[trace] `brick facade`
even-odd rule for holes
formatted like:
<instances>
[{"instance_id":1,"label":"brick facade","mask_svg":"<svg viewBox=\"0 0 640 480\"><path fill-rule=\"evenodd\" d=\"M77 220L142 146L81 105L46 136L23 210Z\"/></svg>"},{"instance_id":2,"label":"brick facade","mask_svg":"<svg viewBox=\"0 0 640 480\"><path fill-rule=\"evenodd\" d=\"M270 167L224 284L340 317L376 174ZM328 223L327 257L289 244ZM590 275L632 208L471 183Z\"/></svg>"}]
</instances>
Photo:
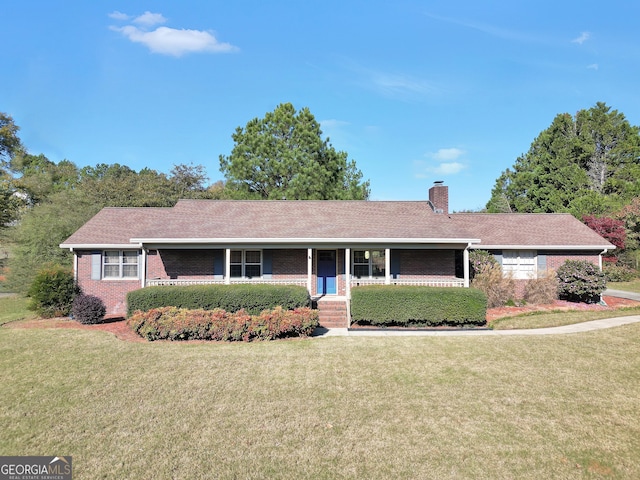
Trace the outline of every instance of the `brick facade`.
<instances>
[{"instance_id":1,"label":"brick facade","mask_svg":"<svg viewBox=\"0 0 640 480\"><path fill-rule=\"evenodd\" d=\"M127 280L120 279L106 280L91 280L92 258L92 252L86 251L77 251L77 278L78 284L84 294L96 296L103 300L106 307L106 316L124 316L126 313L126 296L128 292L141 288L141 281L137 279Z\"/></svg>"},{"instance_id":2,"label":"brick facade","mask_svg":"<svg viewBox=\"0 0 640 480\"><path fill-rule=\"evenodd\" d=\"M219 261L224 255L224 249L172 249L170 250L150 250L147 255L147 279L220 280L223 274ZM415 249L393 249L391 253L392 272L396 278L407 280L434 280L455 278L455 250ZM142 279L116 279L92 280L92 251L77 251L77 278L80 287L85 294L95 295L103 300L107 308L107 316L126 315L126 293L142 288ZM271 279L299 281L307 278L307 249L270 249ZM546 271L554 271L568 259L579 260L586 260L598 265L599 257L598 253L541 251L546 257ZM336 266L337 296L346 296L347 282L345 271L345 249L336 249ZM312 287L311 296L317 294L317 250L314 249L312 263ZM522 296L526 280L516 280L517 294ZM215 258L219 258L217 267Z\"/></svg>"}]
</instances>

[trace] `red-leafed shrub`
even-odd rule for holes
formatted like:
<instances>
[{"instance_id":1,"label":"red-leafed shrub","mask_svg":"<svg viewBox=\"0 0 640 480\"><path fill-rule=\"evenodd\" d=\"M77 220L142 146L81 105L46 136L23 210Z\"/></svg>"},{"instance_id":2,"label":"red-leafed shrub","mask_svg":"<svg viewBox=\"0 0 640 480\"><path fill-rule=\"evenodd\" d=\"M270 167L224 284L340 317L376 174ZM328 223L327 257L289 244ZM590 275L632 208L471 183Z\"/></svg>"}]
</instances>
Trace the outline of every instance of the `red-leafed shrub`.
<instances>
[{"instance_id":1,"label":"red-leafed shrub","mask_svg":"<svg viewBox=\"0 0 640 480\"><path fill-rule=\"evenodd\" d=\"M75 320L83 324L96 324L103 321L106 311L105 303L97 296L80 294L74 298L71 313Z\"/></svg>"},{"instance_id":2,"label":"red-leafed shrub","mask_svg":"<svg viewBox=\"0 0 640 480\"><path fill-rule=\"evenodd\" d=\"M626 233L624 221L607 217L583 216L583 222L593 230L621 250L625 249Z\"/></svg>"},{"instance_id":3,"label":"red-leafed shrub","mask_svg":"<svg viewBox=\"0 0 640 480\"><path fill-rule=\"evenodd\" d=\"M318 325L318 312L307 307L284 311L281 306L252 316L241 310L232 314L221 309L209 310L191 310L172 307L163 307L143 312L139 311L129 318L128 323L131 328L140 335L150 341L163 339L172 340L186 340L195 339L202 340L235 341L269 340L293 336L309 336Z\"/></svg>"}]
</instances>

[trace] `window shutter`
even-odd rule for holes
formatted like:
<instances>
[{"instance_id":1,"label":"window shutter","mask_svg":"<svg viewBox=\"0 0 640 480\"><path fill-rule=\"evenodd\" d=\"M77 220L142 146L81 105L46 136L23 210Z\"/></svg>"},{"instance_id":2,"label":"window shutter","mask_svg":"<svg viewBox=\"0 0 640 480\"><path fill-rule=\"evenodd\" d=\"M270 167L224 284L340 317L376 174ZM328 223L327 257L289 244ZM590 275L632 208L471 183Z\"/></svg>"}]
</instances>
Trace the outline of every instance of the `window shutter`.
<instances>
[{"instance_id":1,"label":"window shutter","mask_svg":"<svg viewBox=\"0 0 640 480\"><path fill-rule=\"evenodd\" d=\"M391 271L390 273L392 278L396 279L400 278L400 252L396 250L390 250L390 257L391 255L390 264Z\"/></svg>"},{"instance_id":2,"label":"window shutter","mask_svg":"<svg viewBox=\"0 0 640 480\"><path fill-rule=\"evenodd\" d=\"M224 276L225 261L225 257L224 250L215 250L214 253L213 264L213 268L214 278L218 279L222 279Z\"/></svg>"},{"instance_id":3,"label":"window shutter","mask_svg":"<svg viewBox=\"0 0 640 480\"><path fill-rule=\"evenodd\" d=\"M272 279L272 251L267 249L262 251L262 258L263 278L268 279Z\"/></svg>"},{"instance_id":4,"label":"window shutter","mask_svg":"<svg viewBox=\"0 0 640 480\"><path fill-rule=\"evenodd\" d=\"M101 280L102 256L101 252L92 252L91 257L91 280Z\"/></svg>"},{"instance_id":5,"label":"window shutter","mask_svg":"<svg viewBox=\"0 0 640 480\"><path fill-rule=\"evenodd\" d=\"M138 279L141 280L143 279L143 271L146 271L146 265L144 265L144 269L142 263L144 256L143 258L142 251L138 249L137 255L138 253Z\"/></svg>"},{"instance_id":6,"label":"window shutter","mask_svg":"<svg viewBox=\"0 0 640 480\"><path fill-rule=\"evenodd\" d=\"M538 272L545 273L547 270L547 255L539 253L537 257L537 264Z\"/></svg>"}]
</instances>

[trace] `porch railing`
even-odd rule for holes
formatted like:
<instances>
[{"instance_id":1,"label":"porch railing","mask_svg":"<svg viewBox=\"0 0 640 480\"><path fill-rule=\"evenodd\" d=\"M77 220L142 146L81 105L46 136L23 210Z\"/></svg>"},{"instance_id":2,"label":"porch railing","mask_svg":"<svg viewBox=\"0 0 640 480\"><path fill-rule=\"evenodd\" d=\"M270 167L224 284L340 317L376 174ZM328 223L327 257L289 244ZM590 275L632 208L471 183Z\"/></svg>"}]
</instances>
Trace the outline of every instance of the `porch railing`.
<instances>
[{"instance_id":1,"label":"porch railing","mask_svg":"<svg viewBox=\"0 0 640 480\"><path fill-rule=\"evenodd\" d=\"M453 278L451 279L391 279L390 283L391 285L412 286L424 286L447 287L464 287L464 279ZM375 279L351 279L351 288L357 288L358 286L379 285L385 285L385 279L381 278L377 278Z\"/></svg>"},{"instance_id":2,"label":"porch railing","mask_svg":"<svg viewBox=\"0 0 640 480\"><path fill-rule=\"evenodd\" d=\"M225 279L149 279L145 282L147 286L179 286L198 285L225 284ZM268 279L254 278L250 279L232 278L230 281L231 284L261 284L284 285L290 285L307 286L307 279Z\"/></svg>"}]
</instances>

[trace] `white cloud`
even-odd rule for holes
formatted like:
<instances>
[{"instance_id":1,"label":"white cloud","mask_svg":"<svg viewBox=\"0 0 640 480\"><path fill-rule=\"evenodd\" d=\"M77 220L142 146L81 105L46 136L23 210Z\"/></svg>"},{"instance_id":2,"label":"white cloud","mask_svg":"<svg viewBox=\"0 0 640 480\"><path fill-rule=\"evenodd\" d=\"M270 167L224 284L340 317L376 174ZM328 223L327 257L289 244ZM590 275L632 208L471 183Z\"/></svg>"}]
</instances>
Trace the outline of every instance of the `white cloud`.
<instances>
[{"instance_id":1,"label":"white cloud","mask_svg":"<svg viewBox=\"0 0 640 480\"><path fill-rule=\"evenodd\" d=\"M437 88L425 80L419 79L406 75L381 72L371 72L371 80L376 90L388 96L393 97L411 95L420 95L431 94L437 92Z\"/></svg>"},{"instance_id":2,"label":"white cloud","mask_svg":"<svg viewBox=\"0 0 640 480\"><path fill-rule=\"evenodd\" d=\"M576 43L580 45L581 45L591 37L591 36L590 32L582 32L581 35L571 41L572 43Z\"/></svg>"},{"instance_id":3,"label":"white cloud","mask_svg":"<svg viewBox=\"0 0 640 480\"><path fill-rule=\"evenodd\" d=\"M152 30L145 28L167 22L166 18L160 14L147 11L131 21L140 26L128 25L122 27L110 26L111 30L119 32L131 41L145 45L151 52L179 57L187 53L205 52L214 53L227 53L237 51L238 48L228 43L218 42L213 32L189 29L176 29L162 26ZM113 12L110 17L119 20L130 20L129 16L120 12Z\"/></svg>"},{"instance_id":4,"label":"white cloud","mask_svg":"<svg viewBox=\"0 0 640 480\"><path fill-rule=\"evenodd\" d=\"M454 175L459 173L468 166L457 160L464 155L467 151L457 148L442 148L435 152L425 154L426 157L433 161L428 161L422 160L418 161L414 161L415 178L433 178L434 175Z\"/></svg>"},{"instance_id":5,"label":"white cloud","mask_svg":"<svg viewBox=\"0 0 640 480\"><path fill-rule=\"evenodd\" d=\"M149 26L166 23L167 19L161 14L147 11L144 14L137 17L132 21L137 24Z\"/></svg>"},{"instance_id":6,"label":"white cloud","mask_svg":"<svg viewBox=\"0 0 640 480\"><path fill-rule=\"evenodd\" d=\"M427 156L436 160L455 160L464 155L465 151L457 148L443 148L434 153L427 154Z\"/></svg>"},{"instance_id":7,"label":"white cloud","mask_svg":"<svg viewBox=\"0 0 640 480\"><path fill-rule=\"evenodd\" d=\"M464 165L458 162L451 162L449 163L441 163L436 167L431 170L435 173L445 175L453 175L458 173L466 167Z\"/></svg>"},{"instance_id":8,"label":"white cloud","mask_svg":"<svg viewBox=\"0 0 640 480\"><path fill-rule=\"evenodd\" d=\"M126 21L130 19L130 16L124 13L117 11L115 11L107 15L113 19L122 21Z\"/></svg>"},{"instance_id":9,"label":"white cloud","mask_svg":"<svg viewBox=\"0 0 640 480\"><path fill-rule=\"evenodd\" d=\"M591 64L587 66L588 69L597 70L599 69L599 65L597 64Z\"/></svg>"}]
</instances>

